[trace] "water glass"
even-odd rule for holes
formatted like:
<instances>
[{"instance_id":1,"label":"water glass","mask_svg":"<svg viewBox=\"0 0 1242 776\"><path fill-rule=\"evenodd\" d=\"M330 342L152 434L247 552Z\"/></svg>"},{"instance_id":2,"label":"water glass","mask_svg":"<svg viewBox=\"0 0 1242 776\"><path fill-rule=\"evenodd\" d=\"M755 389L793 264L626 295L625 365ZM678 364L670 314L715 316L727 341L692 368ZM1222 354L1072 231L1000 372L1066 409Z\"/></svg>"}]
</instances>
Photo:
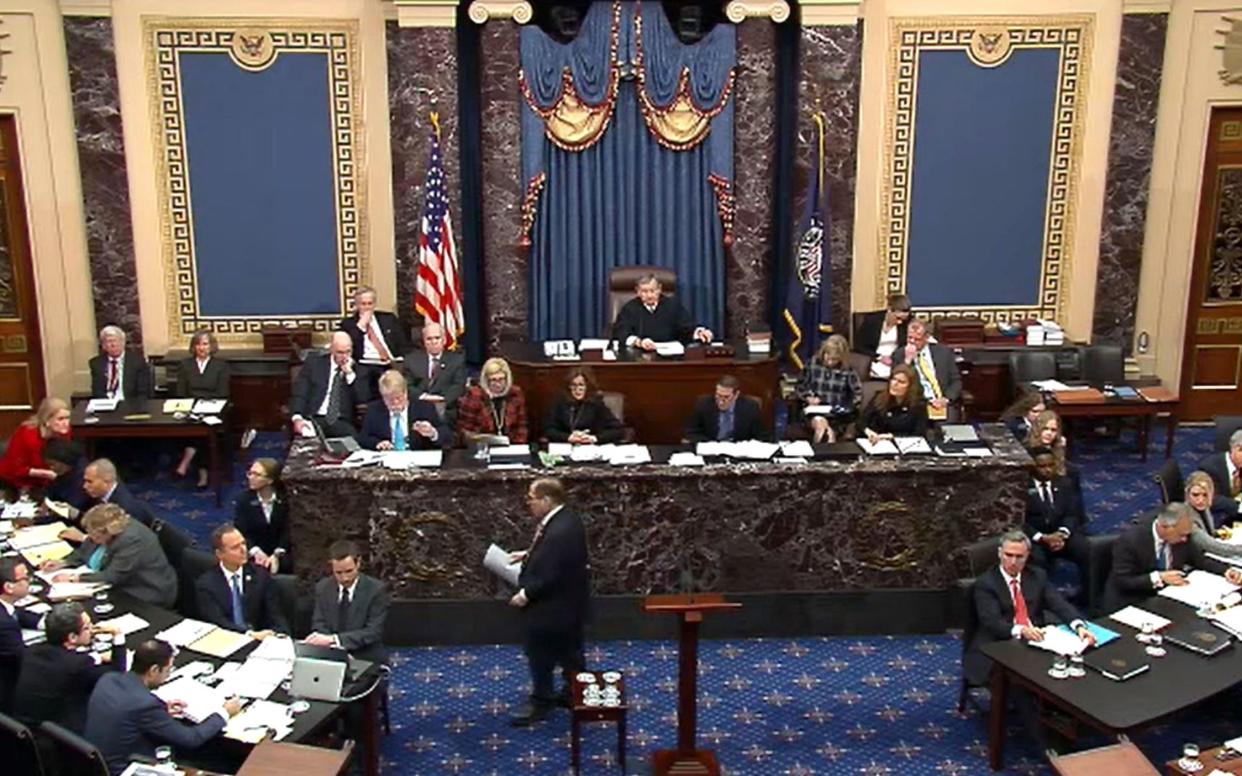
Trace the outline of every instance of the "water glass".
<instances>
[{"instance_id":1,"label":"water glass","mask_svg":"<svg viewBox=\"0 0 1242 776\"><path fill-rule=\"evenodd\" d=\"M1200 748L1197 743L1187 742L1182 746L1182 758L1178 761L1178 765L1182 770L1190 772L1195 772L1203 769L1203 763L1199 760L1200 752Z\"/></svg>"},{"instance_id":2,"label":"water glass","mask_svg":"<svg viewBox=\"0 0 1242 776\"><path fill-rule=\"evenodd\" d=\"M1048 672L1049 676L1055 679L1063 679L1067 678L1069 670L1069 661L1064 655L1057 655L1051 667Z\"/></svg>"},{"instance_id":3,"label":"water glass","mask_svg":"<svg viewBox=\"0 0 1242 776\"><path fill-rule=\"evenodd\" d=\"M1163 635L1157 632L1153 632L1149 638L1147 647L1145 650L1146 654L1153 657L1163 657L1167 654L1165 648L1162 646L1163 642Z\"/></svg>"},{"instance_id":4,"label":"water glass","mask_svg":"<svg viewBox=\"0 0 1242 776\"><path fill-rule=\"evenodd\" d=\"M1069 678L1082 678L1086 675L1084 657L1080 654L1071 656L1068 672Z\"/></svg>"},{"instance_id":5,"label":"water glass","mask_svg":"<svg viewBox=\"0 0 1242 776\"><path fill-rule=\"evenodd\" d=\"M176 767L172 757L172 747L165 745L156 747L154 751L157 766L161 768L170 770Z\"/></svg>"}]
</instances>

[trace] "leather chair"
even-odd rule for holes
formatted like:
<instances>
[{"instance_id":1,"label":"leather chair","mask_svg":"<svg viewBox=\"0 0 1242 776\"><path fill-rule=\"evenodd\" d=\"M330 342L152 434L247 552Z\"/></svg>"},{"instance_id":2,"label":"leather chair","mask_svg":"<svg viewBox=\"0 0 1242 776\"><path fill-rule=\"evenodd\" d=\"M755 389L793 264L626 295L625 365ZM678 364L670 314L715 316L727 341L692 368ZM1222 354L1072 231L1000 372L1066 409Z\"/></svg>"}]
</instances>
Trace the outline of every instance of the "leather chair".
<instances>
[{"instance_id":1,"label":"leather chair","mask_svg":"<svg viewBox=\"0 0 1242 776\"><path fill-rule=\"evenodd\" d=\"M1009 353L1009 366L1013 384L1020 389L1026 384L1035 381L1057 378L1057 368L1056 357L1054 353L1045 351L1024 351L1018 350Z\"/></svg>"},{"instance_id":2,"label":"leather chair","mask_svg":"<svg viewBox=\"0 0 1242 776\"><path fill-rule=\"evenodd\" d=\"M1168 458L1152 478L1159 489L1163 505L1174 501L1181 501L1184 495L1184 480L1178 463L1175 458Z\"/></svg>"},{"instance_id":3,"label":"leather chair","mask_svg":"<svg viewBox=\"0 0 1242 776\"><path fill-rule=\"evenodd\" d=\"M1229 448L1229 440L1232 434L1242 427L1242 415L1221 415L1214 418L1215 429L1214 448L1217 452L1226 452Z\"/></svg>"},{"instance_id":4,"label":"leather chair","mask_svg":"<svg viewBox=\"0 0 1242 776\"><path fill-rule=\"evenodd\" d=\"M639 278L647 274L653 274L661 284L663 294L669 296L676 294L677 276L675 272L666 268L643 265L616 267L610 269L608 279L606 313L607 317L603 324L604 338L610 337L613 324L621 307L635 296L635 286Z\"/></svg>"},{"instance_id":5,"label":"leather chair","mask_svg":"<svg viewBox=\"0 0 1242 776\"><path fill-rule=\"evenodd\" d=\"M1112 345L1090 345L1081 349L1081 379L1092 384L1121 384L1125 378L1124 357L1120 346Z\"/></svg>"},{"instance_id":6,"label":"leather chair","mask_svg":"<svg viewBox=\"0 0 1242 776\"><path fill-rule=\"evenodd\" d=\"M974 587L976 578L997 563L997 550L999 546L999 537L993 536L975 542L962 549L960 554L966 561L965 576L957 580L956 586L959 591L964 625L961 646L963 658L979 627L978 616L974 606ZM968 702L982 714L982 709L971 694L971 690L986 687L969 682L963 670L960 682L957 712L963 713Z\"/></svg>"},{"instance_id":7,"label":"leather chair","mask_svg":"<svg viewBox=\"0 0 1242 776\"><path fill-rule=\"evenodd\" d=\"M58 773L62 776L109 776L109 769L105 760L98 748L82 737L52 722L43 722L40 727L41 733L51 740L59 762Z\"/></svg>"},{"instance_id":8,"label":"leather chair","mask_svg":"<svg viewBox=\"0 0 1242 776\"><path fill-rule=\"evenodd\" d=\"M1114 545L1120 534L1114 533L1088 536L1088 578L1085 582L1086 587L1085 596L1087 603L1087 616L1099 616L1103 614L1106 583L1111 572Z\"/></svg>"},{"instance_id":9,"label":"leather chair","mask_svg":"<svg viewBox=\"0 0 1242 776\"><path fill-rule=\"evenodd\" d=\"M160 519L155 519L152 524L151 528L156 535L169 563L175 569L180 567L182 557L186 549L194 545L193 539L181 529Z\"/></svg>"},{"instance_id":10,"label":"leather chair","mask_svg":"<svg viewBox=\"0 0 1242 776\"><path fill-rule=\"evenodd\" d=\"M179 564L175 567L177 571L179 580L179 589L177 607L177 611L184 616L193 618L198 616L196 592L195 585L199 577L216 566L218 562L213 553L198 549L194 547L188 547L183 552Z\"/></svg>"},{"instance_id":11,"label":"leather chair","mask_svg":"<svg viewBox=\"0 0 1242 776\"><path fill-rule=\"evenodd\" d=\"M40 776L45 772L37 743L30 729L16 720L4 714L0 715L0 761L7 763L6 772L18 774L28 774L32 776Z\"/></svg>"},{"instance_id":12,"label":"leather chair","mask_svg":"<svg viewBox=\"0 0 1242 776\"><path fill-rule=\"evenodd\" d=\"M313 611L313 603L309 597L299 595L297 575L280 573L271 577L275 586L278 605L290 628L290 635L294 638L303 638L310 634Z\"/></svg>"}]
</instances>

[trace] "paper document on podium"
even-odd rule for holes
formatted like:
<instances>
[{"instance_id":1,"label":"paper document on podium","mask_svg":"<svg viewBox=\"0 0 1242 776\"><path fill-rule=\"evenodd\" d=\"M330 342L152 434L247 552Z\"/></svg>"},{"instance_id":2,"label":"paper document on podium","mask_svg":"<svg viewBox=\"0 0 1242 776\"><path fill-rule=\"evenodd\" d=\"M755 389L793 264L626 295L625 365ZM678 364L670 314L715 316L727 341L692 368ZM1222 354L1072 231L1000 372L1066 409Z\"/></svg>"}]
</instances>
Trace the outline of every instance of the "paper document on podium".
<instances>
[{"instance_id":1,"label":"paper document on podium","mask_svg":"<svg viewBox=\"0 0 1242 776\"><path fill-rule=\"evenodd\" d=\"M895 438L894 442L901 454L917 454L924 453L929 454L933 451L925 438L916 436L900 436Z\"/></svg>"},{"instance_id":2,"label":"paper document on podium","mask_svg":"<svg viewBox=\"0 0 1242 776\"><path fill-rule=\"evenodd\" d=\"M180 412L184 413L188 413L193 409L195 399L191 398L179 398L177 399L168 399L163 402L162 412L169 415Z\"/></svg>"},{"instance_id":3,"label":"paper document on podium","mask_svg":"<svg viewBox=\"0 0 1242 776\"><path fill-rule=\"evenodd\" d=\"M111 412L117 409L120 399L113 399L95 398L89 400L86 411L87 413L106 412Z\"/></svg>"},{"instance_id":4,"label":"paper document on podium","mask_svg":"<svg viewBox=\"0 0 1242 776\"><path fill-rule=\"evenodd\" d=\"M213 415L221 413L227 404L227 399L198 399L193 406L192 413L199 415Z\"/></svg>"},{"instance_id":5,"label":"paper document on podium","mask_svg":"<svg viewBox=\"0 0 1242 776\"><path fill-rule=\"evenodd\" d=\"M870 455L896 455L900 452L897 446L891 439L881 439L873 444L868 439L859 437L856 441L857 445L866 453Z\"/></svg>"},{"instance_id":6,"label":"paper document on podium","mask_svg":"<svg viewBox=\"0 0 1242 776\"><path fill-rule=\"evenodd\" d=\"M673 341L668 342L659 342L655 343L655 351L658 355L667 357L676 356L681 356L685 354L685 347L681 342Z\"/></svg>"},{"instance_id":7,"label":"paper document on podium","mask_svg":"<svg viewBox=\"0 0 1242 776\"><path fill-rule=\"evenodd\" d=\"M438 468L442 465L443 451L438 449L426 450L385 451L382 455L381 463L384 468L395 470L406 470L414 468Z\"/></svg>"},{"instance_id":8,"label":"paper document on podium","mask_svg":"<svg viewBox=\"0 0 1242 776\"><path fill-rule=\"evenodd\" d=\"M483 563L485 568L510 585L517 587L521 568L521 562L510 562L508 551L502 549L494 544L490 544L486 552Z\"/></svg>"}]
</instances>

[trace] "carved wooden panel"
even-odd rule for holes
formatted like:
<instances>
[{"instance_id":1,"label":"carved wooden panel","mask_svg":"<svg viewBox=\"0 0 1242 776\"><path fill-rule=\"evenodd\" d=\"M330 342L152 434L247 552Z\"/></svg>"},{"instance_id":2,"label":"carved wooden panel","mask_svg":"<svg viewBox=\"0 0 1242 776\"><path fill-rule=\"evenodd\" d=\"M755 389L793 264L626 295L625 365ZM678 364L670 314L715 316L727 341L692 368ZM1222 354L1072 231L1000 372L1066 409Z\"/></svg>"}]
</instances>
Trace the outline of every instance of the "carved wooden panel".
<instances>
[{"instance_id":1,"label":"carved wooden panel","mask_svg":"<svg viewBox=\"0 0 1242 776\"><path fill-rule=\"evenodd\" d=\"M0 318L15 319L19 318L20 314L12 252L10 246L10 228L8 224L7 194L0 186Z\"/></svg>"},{"instance_id":2,"label":"carved wooden panel","mask_svg":"<svg viewBox=\"0 0 1242 776\"><path fill-rule=\"evenodd\" d=\"M1230 167L1219 169L1218 189L1219 193L1214 227L1208 278L1205 289L1205 304L1235 303L1242 300L1242 168Z\"/></svg>"}]
</instances>

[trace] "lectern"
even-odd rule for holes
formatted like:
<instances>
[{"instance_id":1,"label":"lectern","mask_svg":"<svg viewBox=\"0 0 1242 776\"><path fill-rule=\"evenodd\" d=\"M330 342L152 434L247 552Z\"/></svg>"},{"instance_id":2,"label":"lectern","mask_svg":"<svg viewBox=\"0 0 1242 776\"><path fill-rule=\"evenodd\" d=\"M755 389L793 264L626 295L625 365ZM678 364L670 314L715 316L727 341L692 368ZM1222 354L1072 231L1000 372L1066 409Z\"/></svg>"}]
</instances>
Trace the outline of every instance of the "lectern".
<instances>
[{"instance_id":1,"label":"lectern","mask_svg":"<svg viewBox=\"0 0 1242 776\"><path fill-rule=\"evenodd\" d=\"M679 623L678 738L676 750L660 750L653 753L654 773L658 776L674 775L719 776L720 768L713 751L696 749L697 685L697 659L699 628L707 612L741 608L741 603L726 602L722 594L698 594L694 595L650 595L643 602L644 611L652 613L668 613L677 616Z\"/></svg>"}]
</instances>

